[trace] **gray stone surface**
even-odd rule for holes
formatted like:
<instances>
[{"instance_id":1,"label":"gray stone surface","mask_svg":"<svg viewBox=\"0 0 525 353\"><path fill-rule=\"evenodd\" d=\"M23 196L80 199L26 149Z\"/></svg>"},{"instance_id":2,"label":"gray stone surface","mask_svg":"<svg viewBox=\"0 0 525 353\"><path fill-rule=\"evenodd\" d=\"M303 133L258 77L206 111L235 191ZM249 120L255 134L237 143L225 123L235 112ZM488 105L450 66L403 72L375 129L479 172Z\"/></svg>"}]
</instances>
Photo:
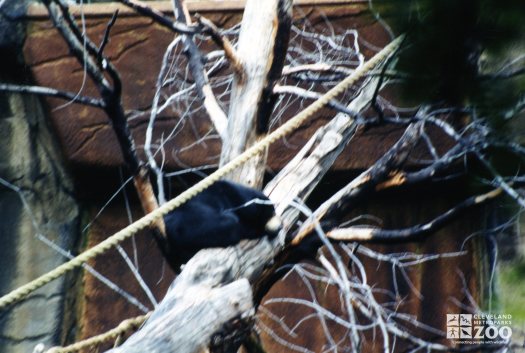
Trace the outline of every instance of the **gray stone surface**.
<instances>
[{"instance_id":1,"label":"gray stone surface","mask_svg":"<svg viewBox=\"0 0 525 353\"><path fill-rule=\"evenodd\" d=\"M79 211L72 192L72 183L64 168L58 147L47 125L38 98L11 94L2 94L0 100L0 178L19 190L0 184L0 293L4 294L50 270L64 262L65 258L39 239L36 234L41 234L62 248L71 249L75 244L79 228ZM47 346L57 343L62 334L62 322L64 315L64 298L65 278L60 278L42 288L23 301L5 310L0 312L0 353L31 353L36 344L43 343Z\"/></svg>"}]
</instances>

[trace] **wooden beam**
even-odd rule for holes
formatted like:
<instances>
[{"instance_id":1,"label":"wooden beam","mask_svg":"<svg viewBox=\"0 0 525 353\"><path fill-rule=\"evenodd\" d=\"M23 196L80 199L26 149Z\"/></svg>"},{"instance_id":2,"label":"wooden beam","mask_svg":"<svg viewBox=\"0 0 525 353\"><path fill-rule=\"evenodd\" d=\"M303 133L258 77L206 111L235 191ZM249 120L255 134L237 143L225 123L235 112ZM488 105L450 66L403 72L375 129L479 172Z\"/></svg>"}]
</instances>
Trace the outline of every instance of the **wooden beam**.
<instances>
[{"instance_id":1,"label":"wooden beam","mask_svg":"<svg viewBox=\"0 0 525 353\"><path fill-rule=\"evenodd\" d=\"M209 0L205 1L193 0L186 0L185 3L190 12L210 12L233 11L243 11L246 0ZM117 10L119 10L119 16L139 16L136 12L125 6L117 2L109 2L100 4L83 4L83 10L86 17L102 17L111 16ZM360 4L367 3L367 0L294 0L294 6L323 6L351 4ZM41 19L48 18L48 14L46 8L41 4L33 3L28 7L27 16L31 19ZM147 1L146 4L159 11L167 13L173 13L173 8L170 1ZM76 16L80 14L81 5L70 5L71 13Z\"/></svg>"},{"instance_id":2,"label":"wooden beam","mask_svg":"<svg viewBox=\"0 0 525 353\"><path fill-rule=\"evenodd\" d=\"M243 11L246 1L244 0L208 0L204 1L196 0L186 0L185 3L190 12L212 12ZM115 2L107 2L109 3L83 4L83 10L86 17L102 17L111 16L118 8L119 12L119 16L139 16L134 11L119 3ZM351 4L360 4L367 3L367 0L294 0L294 6L323 6ZM31 19L48 19L48 12L42 4L32 3L28 8L26 15ZM146 3L154 9L167 13L172 14L173 10L171 1L147 1ZM77 5L70 5L71 13L76 16L80 15L81 6Z\"/></svg>"}]
</instances>

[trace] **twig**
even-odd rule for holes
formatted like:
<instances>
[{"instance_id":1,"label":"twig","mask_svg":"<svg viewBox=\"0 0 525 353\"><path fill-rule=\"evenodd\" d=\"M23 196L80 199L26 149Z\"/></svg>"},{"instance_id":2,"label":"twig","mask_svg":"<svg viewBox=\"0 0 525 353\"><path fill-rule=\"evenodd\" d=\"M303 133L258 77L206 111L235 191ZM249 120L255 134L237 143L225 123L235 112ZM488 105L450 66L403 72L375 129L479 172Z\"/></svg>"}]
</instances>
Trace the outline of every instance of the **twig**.
<instances>
[{"instance_id":1,"label":"twig","mask_svg":"<svg viewBox=\"0 0 525 353\"><path fill-rule=\"evenodd\" d=\"M525 208L525 199L515 190L511 187L497 171L492 165L483 155L480 150L474 150L473 152L475 156L492 175L493 175L494 179L495 186L499 187L502 189L513 199L522 207ZM448 123L440 119L434 118L435 113L424 117L421 119L431 123L441 128L444 132L455 140L460 144L464 146L466 145L465 139L455 131L454 127Z\"/></svg>"},{"instance_id":2,"label":"twig","mask_svg":"<svg viewBox=\"0 0 525 353\"><path fill-rule=\"evenodd\" d=\"M47 8L54 25L59 31L66 42L71 52L76 58L79 63L86 68L87 73L96 84L98 89L101 85L107 90L111 90L111 85L104 76L100 69L100 64L94 60L91 56L85 53L86 48L89 54L96 55L97 49L91 41L84 39L74 20L71 16L66 5L60 0L42 0ZM102 99L106 100L103 95ZM83 45L85 41L86 46Z\"/></svg>"},{"instance_id":3,"label":"twig","mask_svg":"<svg viewBox=\"0 0 525 353\"><path fill-rule=\"evenodd\" d=\"M216 25L210 20L200 14L196 14L195 17L199 23L206 31L211 37L214 42L223 50L225 55L232 67L235 71L240 77L244 77L244 68L232 44L226 36L222 35Z\"/></svg>"},{"instance_id":4,"label":"twig","mask_svg":"<svg viewBox=\"0 0 525 353\"><path fill-rule=\"evenodd\" d=\"M391 175L390 178L376 185L376 191L382 190L387 188L418 183L429 180L439 175L451 167L460 159L477 148L479 147L477 142L473 139L469 138L466 146L457 144L453 147L444 155L425 168L411 172L399 171Z\"/></svg>"},{"instance_id":5,"label":"twig","mask_svg":"<svg viewBox=\"0 0 525 353\"><path fill-rule=\"evenodd\" d=\"M88 75L92 79L104 102L104 111L112 123L113 130L116 135L126 167L133 176L135 184L144 212L148 213L158 207L148 175L148 171L143 167L136 152L134 141L132 137L121 100L122 86L119 74L113 64L106 58L99 54L99 50L90 39L82 34L70 13L67 5L61 0L43 0L53 22L61 34L73 54L81 65L85 66ZM154 223L159 233L164 234L164 224L161 217ZM112 82L108 82L107 75Z\"/></svg>"},{"instance_id":6,"label":"twig","mask_svg":"<svg viewBox=\"0 0 525 353\"><path fill-rule=\"evenodd\" d=\"M321 98L322 94L312 91L307 90L300 87L294 86L283 86L276 84L273 89L273 93L278 94L292 94L299 97L310 100L315 100ZM337 111L356 117L359 115L355 112L350 110L343 104L335 99L331 99L327 105L331 108ZM363 121L365 119L360 119Z\"/></svg>"},{"instance_id":7,"label":"twig","mask_svg":"<svg viewBox=\"0 0 525 353\"><path fill-rule=\"evenodd\" d=\"M199 26L189 25L181 21L173 21L168 17L161 12L154 9L140 1L134 0L117 0L121 3L133 9L142 15L149 17L162 26L180 34L190 35L199 33L203 30Z\"/></svg>"},{"instance_id":8,"label":"twig","mask_svg":"<svg viewBox=\"0 0 525 353\"><path fill-rule=\"evenodd\" d=\"M482 204L501 195L503 191L500 187L487 193L480 195L470 197L444 213L438 216L429 222L402 229L390 230L382 229L375 227L358 227L336 228L326 233L329 239L340 241L373 241L380 240L395 241L411 239L415 237L433 232L440 228L469 208L473 206Z\"/></svg>"},{"instance_id":9,"label":"twig","mask_svg":"<svg viewBox=\"0 0 525 353\"><path fill-rule=\"evenodd\" d=\"M283 76L287 76L303 72L321 72L340 73L346 76L351 74L355 70L341 66L337 66L332 64L326 63L317 63L313 64L308 64L293 66L288 65L284 66L282 73Z\"/></svg>"},{"instance_id":10,"label":"twig","mask_svg":"<svg viewBox=\"0 0 525 353\"><path fill-rule=\"evenodd\" d=\"M119 12L117 9L113 14L112 17L108 23L106 27L106 28L103 39L98 49L98 53L97 57L99 61L102 59L102 55L105 48L105 47L109 41L109 38L110 32L117 19Z\"/></svg>"},{"instance_id":11,"label":"twig","mask_svg":"<svg viewBox=\"0 0 525 353\"><path fill-rule=\"evenodd\" d=\"M227 119L226 115L220 106L213 92L203 63L204 61L201 53L191 36L184 35L183 39L184 47L184 53L188 59L188 65L196 85L198 97L203 99L203 104L216 130L223 141L227 138ZM181 3L177 0L172 0L177 21L191 25L191 20L187 15L187 11Z\"/></svg>"},{"instance_id":12,"label":"twig","mask_svg":"<svg viewBox=\"0 0 525 353\"><path fill-rule=\"evenodd\" d=\"M77 94L70 92L58 90L53 88L37 86L30 86L10 84L0 84L0 91L11 92L15 93L28 94L32 94L46 96L68 100L77 103L95 107L103 109L105 108L105 104L103 100L91 97L81 96Z\"/></svg>"}]
</instances>

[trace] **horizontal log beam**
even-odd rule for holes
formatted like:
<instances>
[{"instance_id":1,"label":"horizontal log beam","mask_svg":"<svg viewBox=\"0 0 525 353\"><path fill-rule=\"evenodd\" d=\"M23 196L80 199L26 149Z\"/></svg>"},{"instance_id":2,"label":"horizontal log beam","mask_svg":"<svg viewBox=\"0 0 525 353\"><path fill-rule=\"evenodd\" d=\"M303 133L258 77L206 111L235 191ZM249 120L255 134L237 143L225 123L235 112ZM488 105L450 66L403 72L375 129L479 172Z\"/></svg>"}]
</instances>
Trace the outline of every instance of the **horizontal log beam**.
<instances>
[{"instance_id":1,"label":"horizontal log beam","mask_svg":"<svg viewBox=\"0 0 525 353\"><path fill-rule=\"evenodd\" d=\"M225 11L240 11L244 9L246 0L210 0L206 1L192 0L188 0L184 2L190 12ZM83 9L85 16L92 17L100 17L110 16L117 10L119 10L119 16L138 16L136 12L125 6L116 2L99 4L84 4ZM300 6L313 6L318 5L325 6L330 5L353 4L358 4L367 3L367 0L295 0L293 5ZM40 4L32 4L28 9L27 16L32 19L47 19L48 15L47 10ZM159 11L172 14L173 10L171 1L148 1L147 4L152 8ZM70 6L72 15L80 15L80 6L75 5Z\"/></svg>"}]
</instances>

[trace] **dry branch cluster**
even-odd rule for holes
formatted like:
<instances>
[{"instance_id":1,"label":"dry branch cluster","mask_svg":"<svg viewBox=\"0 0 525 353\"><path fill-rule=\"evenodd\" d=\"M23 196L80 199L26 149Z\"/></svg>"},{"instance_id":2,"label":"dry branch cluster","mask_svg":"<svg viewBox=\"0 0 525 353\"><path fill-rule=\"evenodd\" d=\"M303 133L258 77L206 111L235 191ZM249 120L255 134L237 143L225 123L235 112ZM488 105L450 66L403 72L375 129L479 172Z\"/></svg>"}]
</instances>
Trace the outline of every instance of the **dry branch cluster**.
<instances>
[{"instance_id":1,"label":"dry branch cluster","mask_svg":"<svg viewBox=\"0 0 525 353\"><path fill-rule=\"evenodd\" d=\"M266 240L244 242L233 248L203 250L187 263L143 328L113 352L196 352L211 346L215 351L234 349L249 335L233 323L241 322L251 327L259 304L259 314L275 319L270 308L276 303L305 306L323 323L325 339L332 345L328 350L344 347L354 352L362 350L364 332L376 332L384 352L390 352L397 339L406 342L408 348L449 351L447 346L420 338L406 327L413 327L441 337L445 334L378 302L374 288L369 285L360 256L387 263L415 290L406 269L438 258L459 256L463 253L435 254L380 254L358 243L376 241L397 242L420 238L439 229L467 209L489 201L504 193L525 207L525 201L517 188L522 180L522 176L504 177L493 167L487 153L493 148L504 149L519 156L524 154L523 148L515 143L494 138L489 125L468 108L449 107L441 104L402 109L377 93L394 85L401 75L388 76L392 62L391 58L354 87L328 103L335 116L318 129L296 156L264 187L283 223L282 235L272 242ZM223 147L218 166L223 165L254 144L292 112L297 112L331 88L341 79L363 65L366 60L361 47L376 49L360 37L358 30L333 28L328 20L324 23L325 31L321 32L306 20L292 22L292 2L288 0L248 0L242 23L229 29L220 29L203 16L191 17L183 3L173 0L173 18L134 0L119 1L174 32L174 39L166 49L151 107L148 111L126 112L121 101L122 83L116 68L103 53L118 13L109 21L102 43L94 43L82 33L63 0L43 0L51 18L72 51L98 89L99 98L87 97L43 87L0 85L1 90L52 96L103 109L111 121L146 214L166 201L165 182L172 175L163 169L166 141L176 138L182 124L191 124L194 117L205 114L214 127L194 143L205 144L208 139L220 139ZM379 223L362 218L343 224L344 216L366 197L389 190L460 177L470 173L471 163L484 170L487 187L427 222L402 229L383 229ZM375 126L403 127L404 133L378 160L313 210L306 207L306 201L355 134ZM317 256L319 267L306 264L293 265L293 271L308 288L315 282L336 289L339 294L343 315L333 313L313 299L274 298L262 303L254 302L254 298L261 298L281 266L291 262L301 245L313 240L326 246ZM256 157L231 175L229 179L262 188L267 155ZM139 161L127 121L140 116L149 116L144 148L147 160ZM163 131L160 139L154 139L157 119L168 112L179 118L173 131ZM290 349L308 351L280 337L261 322L256 327ZM347 341L338 342L328 328L328 320L346 331ZM434 146L435 131L446 136L450 146L444 150ZM212 40L216 48L205 53L202 48ZM417 157L416 149L424 150L428 158ZM160 220L155 231L163 233L163 224ZM222 340L217 337L234 337L238 333L241 338ZM152 176L158 193L153 193ZM398 301L397 293L387 293ZM341 247L332 245L343 240Z\"/></svg>"}]
</instances>

